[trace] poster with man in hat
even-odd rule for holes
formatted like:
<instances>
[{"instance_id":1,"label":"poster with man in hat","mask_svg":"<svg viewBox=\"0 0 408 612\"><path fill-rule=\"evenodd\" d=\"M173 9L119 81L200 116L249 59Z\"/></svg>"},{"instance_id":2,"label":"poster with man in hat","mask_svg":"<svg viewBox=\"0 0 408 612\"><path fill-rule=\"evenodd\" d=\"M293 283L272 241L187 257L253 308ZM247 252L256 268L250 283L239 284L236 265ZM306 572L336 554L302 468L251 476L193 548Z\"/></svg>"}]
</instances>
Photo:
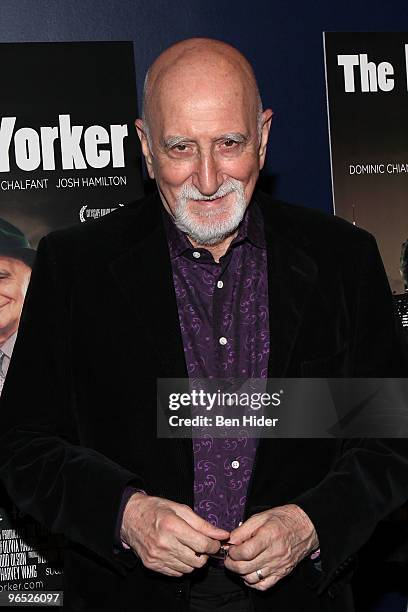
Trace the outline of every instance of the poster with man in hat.
<instances>
[{"instance_id":1,"label":"poster with man in hat","mask_svg":"<svg viewBox=\"0 0 408 612\"><path fill-rule=\"evenodd\" d=\"M24 314L23 305L37 246L41 238L50 231L79 223L89 223L142 196L143 188L138 140L134 126L137 104L133 44L129 42L108 42L54 43L0 43L0 56L2 67L2 91L7 92L0 100L0 396L18 333L20 319ZM62 590L62 561L64 542L61 536L51 534L13 504L0 483L0 593ZM75 74L75 79L67 78L67 74Z\"/></svg>"},{"instance_id":2,"label":"poster with man in hat","mask_svg":"<svg viewBox=\"0 0 408 612\"><path fill-rule=\"evenodd\" d=\"M4 590L37 590L45 588L60 588L63 538L51 534L22 513L13 505L0 486L0 592ZM17 227L0 217L0 396L3 387L16 339L26 293L36 252L23 232Z\"/></svg>"}]
</instances>

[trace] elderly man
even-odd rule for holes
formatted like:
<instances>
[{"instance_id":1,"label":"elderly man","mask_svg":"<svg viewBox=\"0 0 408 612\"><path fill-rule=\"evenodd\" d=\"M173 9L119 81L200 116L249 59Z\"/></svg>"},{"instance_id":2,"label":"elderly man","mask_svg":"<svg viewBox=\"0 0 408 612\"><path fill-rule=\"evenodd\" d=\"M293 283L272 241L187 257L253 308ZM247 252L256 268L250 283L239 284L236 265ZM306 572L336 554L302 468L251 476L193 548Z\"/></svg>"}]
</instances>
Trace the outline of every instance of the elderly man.
<instances>
[{"instance_id":1,"label":"elderly man","mask_svg":"<svg viewBox=\"0 0 408 612\"><path fill-rule=\"evenodd\" d=\"M373 237L336 218L271 200L254 188L264 162L272 112L263 110L252 68L237 50L217 40L191 39L168 48L150 67L145 85L143 118L136 122L149 174L157 182L157 193L91 224L52 233L41 241L28 295L22 325L2 399L0 473L11 495L22 510L70 539L65 561L65 609L75 611L165 609L169 611L272 611L353 610L348 583L355 553L369 537L378 521L405 500L408 454L405 443L369 440L194 439L164 439L156 436L157 378L375 376L402 374L390 292ZM229 553L224 562L217 558L221 545Z\"/></svg>"},{"instance_id":2,"label":"elderly man","mask_svg":"<svg viewBox=\"0 0 408 612\"><path fill-rule=\"evenodd\" d=\"M3 219L0 219L0 395L2 390L9 365L15 342L22 309L31 274L31 269L35 254L24 234L16 227Z\"/></svg>"}]
</instances>

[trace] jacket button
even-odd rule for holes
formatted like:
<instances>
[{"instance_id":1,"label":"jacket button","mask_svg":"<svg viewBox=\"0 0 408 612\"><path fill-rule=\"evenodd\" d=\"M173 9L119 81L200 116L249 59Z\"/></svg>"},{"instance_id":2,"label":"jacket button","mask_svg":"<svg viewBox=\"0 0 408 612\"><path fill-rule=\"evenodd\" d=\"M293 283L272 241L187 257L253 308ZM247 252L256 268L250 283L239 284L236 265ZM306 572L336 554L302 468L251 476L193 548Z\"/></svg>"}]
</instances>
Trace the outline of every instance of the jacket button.
<instances>
[{"instance_id":1,"label":"jacket button","mask_svg":"<svg viewBox=\"0 0 408 612\"><path fill-rule=\"evenodd\" d=\"M182 585L178 585L176 588L176 598L181 598L183 595L183 587Z\"/></svg>"}]
</instances>

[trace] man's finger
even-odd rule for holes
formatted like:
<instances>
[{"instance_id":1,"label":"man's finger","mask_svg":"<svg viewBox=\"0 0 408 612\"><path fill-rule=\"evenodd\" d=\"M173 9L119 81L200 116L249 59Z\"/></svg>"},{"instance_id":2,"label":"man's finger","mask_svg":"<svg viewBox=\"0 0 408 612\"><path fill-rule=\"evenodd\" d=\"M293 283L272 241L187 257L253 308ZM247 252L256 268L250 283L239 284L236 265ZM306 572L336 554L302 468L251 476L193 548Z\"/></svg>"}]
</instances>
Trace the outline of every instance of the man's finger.
<instances>
[{"instance_id":1,"label":"man's finger","mask_svg":"<svg viewBox=\"0 0 408 612\"><path fill-rule=\"evenodd\" d=\"M205 536L202 532L198 531L182 518L178 517L179 519L173 532L178 541L189 548L195 553L210 554L214 554L218 552L220 547L220 540Z\"/></svg>"},{"instance_id":2,"label":"man's finger","mask_svg":"<svg viewBox=\"0 0 408 612\"><path fill-rule=\"evenodd\" d=\"M224 540L229 538L230 533L226 530L216 527L198 515L190 508L187 506L181 505L177 510L177 514L183 518L190 526L204 535L210 538L218 540Z\"/></svg>"},{"instance_id":3,"label":"man's finger","mask_svg":"<svg viewBox=\"0 0 408 612\"><path fill-rule=\"evenodd\" d=\"M250 587L260 590L266 590L277 583L280 580L292 572L295 566L295 565L288 564L284 567L272 569L266 565L262 565L262 561L256 571L251 572L243 577L244 582Z\"/></svg>"},{"instance_id":4,"label":"man's finger","mask_svg":"<svg viewBox=\"0 0 408 612\"><path fill-rule=\"evenodd\" d=\"M166 565L175 571L178 571L183 573L184 574L191 573L195 568L194 566L187 563L186 563L180 559L176 558L175 558L170 561L167 561Z\"/></svg>"},{"instance_id":5,"label":"man's finger","mask_svg":"<svg viewBox=\"0 0 408 612\"><path fill-rule=\"evenodd\" d=\"M176 571L166 567L165 567L159 572L161 573L168 576L175 577L179 577L183 576L183 573L178 571Z\"/></svg>"},{"instance_id":6,"label":"man's finger","mask_svg":"<svg viewBox=\"0 0 408 612\"><path fill-rule=\"evenodd\" d=\"M233 544L238 545L242 543L251 538L257 529L265 522L265 518L258 514L259 515L254 515L241 524L242 525L232 531L229 538L229 542Z\"/></svg>"},{"instance_id":7,"label":"man's finger","mask_svg":"<svg viewBox=\"0 0 408 612\"><path fill-rule=\"evenodd\" d=\"M263 549L262 553L253 559L248 561L242 560L232 560L231 557L227 557L224 562L226 568L242 576L245 576L256 572L256 570L266 566L272 568L267 573L275 572L279 573L280 565L276 566L276 562L272 561L267 549Z\"/></svg>"},{"instance_id":8,"label":"man's finger","mask_svg":"<svg viewBox=\"0 0 408 612\"><path fill-rule=\"evenodd\" d=\"M177 553L177 558L184 563L192 568L197 569L201 568L207 562L208 558L207 554L198 554L189 547L179 543L179 547Z\"/></svg>"},{"instance_id":9,"label":"man's finger","mask_svg":"<svg viewBox=\"0 0 408 612\"><path fill-rule=\"evenodd\" d=\"M261 580L259 578L257 574L255 579L252 573L251 575L243 577L244 583L250 588L261 591L265 591L273 586L283 577L275 574L268 575L268 576Z\"/></svg>"},{"instance_id":10,"label":"man's finger","mask_svg":"<svg viewBox=\"0 0 408 612\"><path fill-rule=\"evenodd\" d=\"M229 558L235 561L251 561L257 557L266 549L268 544L262 536L255 534L244 542L242 544L229 546L228 553Z\"/></svg>"},{"instance_id":11,"label":"man's finger","mask_svg":"<svg viewBox=\"0 0 408 612\"><path fill-rule=\"evenodd\" d=\"M142 559L145 566L151 570L163 573L163 569L166 568L183 574L190 573L195 569L202 567L208 558L205 554L201 557L197 557L191 549L185 546L171 536L168 542L169 547L162 550L147 551L147 553Z\"/></svg>"}]
</instances>

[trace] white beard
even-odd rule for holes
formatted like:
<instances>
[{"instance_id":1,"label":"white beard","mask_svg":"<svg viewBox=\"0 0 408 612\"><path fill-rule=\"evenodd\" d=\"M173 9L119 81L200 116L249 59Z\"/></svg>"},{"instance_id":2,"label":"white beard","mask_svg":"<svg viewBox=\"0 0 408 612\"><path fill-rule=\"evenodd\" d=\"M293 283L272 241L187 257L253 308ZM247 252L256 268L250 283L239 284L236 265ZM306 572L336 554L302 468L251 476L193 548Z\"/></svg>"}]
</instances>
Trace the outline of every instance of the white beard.
<instances>
[{"instance_id":1,"label":"white beard","mask_svg":"<svg viewBox=\"0 0 408 612\"><path fill-rule=\"evenodd\" d=\"M235 179L229 177L212 196L204 196L194 185L184 185L177 198L174 213L174 219L176 226L198 244L205 246L210 246L218 244L224 239L235 231L242 220L247 206L243 184ZM191 213L188 209L188 200L201 201L210 201L225 196L230 193L235 193L235 201L229 203L214 210L207 210L203 207L202 211ZM218 219L219 215L230 210L230 214L222 220Z\"/></svg>"}]
</instances>

